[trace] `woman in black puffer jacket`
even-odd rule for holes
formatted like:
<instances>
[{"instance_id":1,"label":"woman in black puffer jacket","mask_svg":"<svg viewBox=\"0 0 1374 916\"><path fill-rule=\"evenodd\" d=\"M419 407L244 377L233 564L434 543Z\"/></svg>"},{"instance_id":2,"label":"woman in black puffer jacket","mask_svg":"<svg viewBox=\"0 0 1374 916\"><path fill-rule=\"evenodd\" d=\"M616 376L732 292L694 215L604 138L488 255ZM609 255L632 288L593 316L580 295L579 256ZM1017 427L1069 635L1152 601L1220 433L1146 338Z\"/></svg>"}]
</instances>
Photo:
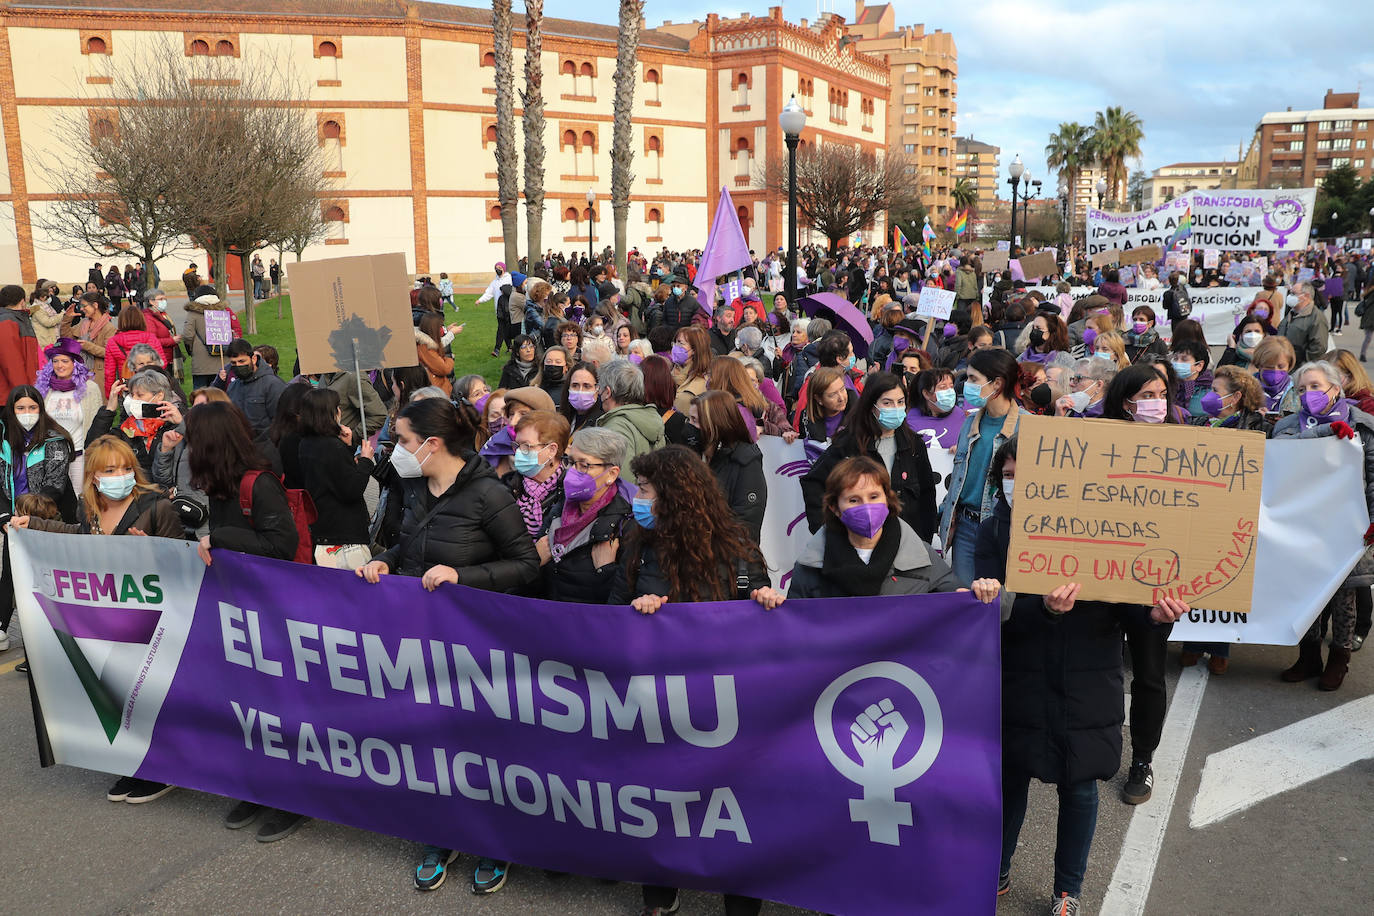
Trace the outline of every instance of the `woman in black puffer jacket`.
<instances>
[{"instance_id":1,"label":"woman in black puffer jacket","mask_svg":"<svg viewBox=\"0 0 1374 916\"><path fill-rule=\"evenodd\" d=\"M475 412L434 397L407 405L397 417L391 467L402 479L404 511L399 542L357 572L372 584L384 573L422 577L425 589L432 591L444 583L459 583L481 589L508 592L536 578L539 560L514 499L485 461L477 460L471 449L478 423Z\"/></svg>"},{"instance_id":2,"label":"woman in black puffer jacket","mask_svg":"<svg viewBox=\"0 0 1374 916\"><path fill-rule=\"evenodd\" d=\"M731 393L724 391L708 391L694 400L692 409L703 439L703 453L730 508L747 529L754 543L759 544L767 500L767 484L760 447L751 440L743 419L742 408Z\"/></svg>"},{"instance_id":3,"label":"woman in black puffer jacket","mask_svg":"<svg viewBox=\"0 0 1374 916\"><path fill-rule=\"evenodd\" d=\"M628 500L619 492L619 482L626 446L624 436L612 430L585 427L574 434L567 454L570 462L555 506L544 515L544 528L536 543L544 573L544 597L550 600L580 603L606 603L617 571L621 533L632 514Z\"/></svg>"},{"instance_id":4,"label":"woman in black puffer jacket","mask_svg":"<svg viewBox=\"0 0 1374 916\"><path fill-rule=\"evenodd\" d=\"M1025 815L1030 779L1057 785L1059 804L1053 899L1068 912L1076 912L1097 818L1098 781L1112 779L1121 765L1124 712L1122 638L1124 625L1166 627L1189 611L1187 603L1165 597L1156 607L1077 600L1080 586L1071 582L1046 595L1017 594L1002 628L1003 846L998 893L1009 887L1011 861ZM1004 486L1014 487L1017 439L1011 438L998 450L990 467L990 484L998 494L993 513L979 527L975 551L975 575L1004 581L1011 529L1011 511Z\"/></svg>"},{"instance_id":5,"label":"woman in black puffer jacket","mask_svg":"<svg viewBox=\"0 0 1374 916\"><path fill-rule=\"evenodd\" d=\"M424 588L432 592L446 582L506 593L538 579L539 558L514 498L489 465L471 450L480 419L470 405L456 406L446 399L428 398L406 405L396 417L390 466L401 479L404 508L398 543L356 572L373 585L385 574L421 577ZM510 863L482 857L473 878L474 891L485 893L498 889L505 880ZM427 845L416 873L417 886L430 875L452 859L452 851Z\"/></svg>"}]
</instances>

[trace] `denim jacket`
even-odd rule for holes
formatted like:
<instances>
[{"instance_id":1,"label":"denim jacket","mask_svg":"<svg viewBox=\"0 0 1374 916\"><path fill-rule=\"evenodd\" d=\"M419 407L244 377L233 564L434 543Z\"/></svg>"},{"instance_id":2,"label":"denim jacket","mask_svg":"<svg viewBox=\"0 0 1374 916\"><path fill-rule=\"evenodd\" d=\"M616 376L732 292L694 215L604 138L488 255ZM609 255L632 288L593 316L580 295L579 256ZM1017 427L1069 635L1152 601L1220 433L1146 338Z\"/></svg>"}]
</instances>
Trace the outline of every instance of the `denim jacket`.
<instances>
[{"instance_id":1,"label":"denim jacket","mask_svg":"<svg viewBox=\"0 0 1374 916\"><path fill-rule=\"evenodd\" d=\"M953 469L946 496L942 505L939 532L941 543L948 551L955 514L967 475L968 456L971 446L980 436L979 425L984 409L980 409L967 417L961 429L957 443ZM1003 443L1016 434L1020 416L1028 412L1018 406L1008 413L994 439L994 453ZM981 503L980 520L989 517L995 505L995 493L984 484Z\"/></svg>"}]
</instances>

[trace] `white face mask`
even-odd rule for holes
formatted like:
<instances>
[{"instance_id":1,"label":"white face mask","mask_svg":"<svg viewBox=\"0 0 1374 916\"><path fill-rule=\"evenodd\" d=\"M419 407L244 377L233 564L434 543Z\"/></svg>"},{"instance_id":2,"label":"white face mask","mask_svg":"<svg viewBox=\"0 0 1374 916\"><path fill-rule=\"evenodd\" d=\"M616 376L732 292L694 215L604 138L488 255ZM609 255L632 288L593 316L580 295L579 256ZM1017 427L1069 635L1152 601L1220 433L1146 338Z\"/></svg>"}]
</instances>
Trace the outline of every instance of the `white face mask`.
<instances>
[{"instance_id":1,"label":"white face mask","mask_svg":"<svg viewBox=\"0 0 1374 916\"><path fill-rule=\"evenodd\" d=\"M1072 410L1081 414L1090 404L1090 393L1086 390L1070 392L1069 396Z\"/></svg>"},{"instance_id":2,"label":"white face mask","mask_svg":"<svg viewBox=\"0 0 1374 916\"><path fill-rule=\"evenodd\" d=\"M391 458L391 466L401 478L416 478L422 476L422 468L424 463L432 453L423 460L416 459L415 453L410 452L398 443L394 448Z\"/></svg>"},{"instance_id":3,"label":"white face mask","mask_svg":"<svg viewBox=\"0 0 1374 916\"><path fill-rule=\"evenodd\" d=\"M123 401L124 410L127 417L140 420L143 419L143 407L146 402L136 399L131 396L126 396Z\"/></svg>"},{"instance_id":4,"label":"white face mask","mask_svg":"<svg viewBox=\"0 0 1374 916\"><path fill-rule=\"evenodd\" d=\"M1261 342L1264 336L1261 332L1247 332L1242 335L1241 341L1243 346L1247 348L1253 348Z\"/></svg>"},{"instance_id":5,"label":"white face mask","mask_svg":"<svg viewBox=\"0 0 1374 916\"><path fill-rule=\"evenodd\" d=\"M1013 500L1015 485L1014 479L1004 479L1002 482L1004 496L1008 505L1011 505Z\"/></svg>"},{"instance_id":6,"label":"white face mask","mask_svg":"<svg viewBox=\"0 0 1374 916\"><path fill-rule=\"evenodd\" d=\"M40 416L36 411L32 413L22 413L16 414L17 422L27 431L32 430L36 425Z\"/></svg>"}]
</instances>

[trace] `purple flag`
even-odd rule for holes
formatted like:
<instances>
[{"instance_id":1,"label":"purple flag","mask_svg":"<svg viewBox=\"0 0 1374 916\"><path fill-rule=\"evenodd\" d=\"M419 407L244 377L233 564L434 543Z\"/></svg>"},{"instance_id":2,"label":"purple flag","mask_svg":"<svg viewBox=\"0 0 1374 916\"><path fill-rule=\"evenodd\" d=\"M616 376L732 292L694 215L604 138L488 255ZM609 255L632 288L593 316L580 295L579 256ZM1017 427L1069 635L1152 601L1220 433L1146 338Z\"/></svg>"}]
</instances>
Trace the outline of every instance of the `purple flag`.
<instances>
[{"instance_id":1,"label":"purple flag","mask_svg":"<svg viewBox=\"0 0 1374 916\"><path fill-rule=\"evenodd\" d=\"M700 294L699 299L704 306L714 311L716 278L752 265L749 247L727 188L722 187L712 226L703 250L702 256L695 278L695 285Z\"/></svg>"},{"instance_id":2,"label":"purple flag","mask_svg":"<svg viewBox=\"0 0 1374 916\"><path fill-rule=\"evenodd\" d=\"M95 714L81 696L61 650L50 651L41 611L23 619L36 685L57 760L137 775L525 865L624 880L740 893L840 914L992 912L1000 847L999 611L964 594L849 600L792 600L769 612L750 602L668 605L649 617L622 606L560 604L447 586L428 594L417 579L389 575L370 587L351 573L218 552L207 570L184 545L152 538L23 537L27 565L19 587L42 580L48 567L79 570L120 563L159 591L143 590L141 607L161 607L162 618L113 694L122 714L107 743Z\"/></svg>"}]
</instances>

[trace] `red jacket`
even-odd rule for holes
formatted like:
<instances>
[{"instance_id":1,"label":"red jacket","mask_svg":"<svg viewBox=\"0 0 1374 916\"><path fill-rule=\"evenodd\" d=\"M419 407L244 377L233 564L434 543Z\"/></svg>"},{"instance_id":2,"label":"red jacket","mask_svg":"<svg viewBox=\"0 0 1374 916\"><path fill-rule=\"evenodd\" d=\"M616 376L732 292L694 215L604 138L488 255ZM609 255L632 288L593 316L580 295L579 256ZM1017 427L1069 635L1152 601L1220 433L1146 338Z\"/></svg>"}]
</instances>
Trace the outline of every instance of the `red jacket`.
<instances>
[{"instance_id":1,"label":"red jacket","mask_svg":"<svg viewBox=\"0 0 1374 916\"><path fill-rule=\"evenodd\" d=\"M171 369L174 365L174 359L177 347L178 336L172 329L163 315L152 309L144 309L145 322L149 330L157 336L163 355L164 367Z\"/></svg>"},{"instance_id":2,"label":"red jacket","mask_svg":"<svg viewBox=\"0 0 1374 916\"><path fill-rule=\"evenodd\" d=\"M107 397L124 364L131 349L139 343L146 343L159 353L163 353L163 347L157 335L147 330L126 330L118 332L110 338L106 345L106 352L104 366L104 393Z\"/></svg>"},{"instance_id":3,"label":"red jacket","mask_svg":"<svg viewBox=\"0 0 1374 916\"><path fill-rule=\"evenodd\" d=\"M0 400L7 401L11 389L17 386L34 384L40 365L40 351L27 309L2 308L0 312Z\"/></svg>"}]
</instances>

